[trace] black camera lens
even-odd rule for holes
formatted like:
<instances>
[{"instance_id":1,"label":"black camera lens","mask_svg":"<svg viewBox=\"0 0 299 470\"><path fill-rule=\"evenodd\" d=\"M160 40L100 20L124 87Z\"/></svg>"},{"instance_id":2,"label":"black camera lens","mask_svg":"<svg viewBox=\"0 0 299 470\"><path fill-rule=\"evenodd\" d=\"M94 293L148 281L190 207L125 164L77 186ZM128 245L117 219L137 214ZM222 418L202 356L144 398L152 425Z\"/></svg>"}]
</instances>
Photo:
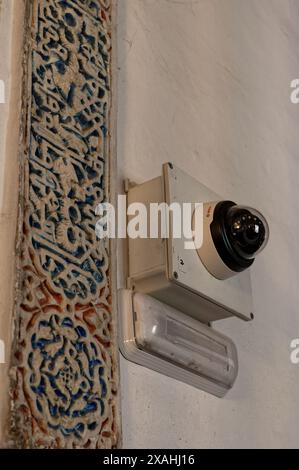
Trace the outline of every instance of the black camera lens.
<instances>
[{"instance_id":1,"label":"black camera lens","mask_svg":"<svg viewBox=\"0 0 299 470\"><path fill-rule=\"evenodd\" d=\"M244 208L237 206L233 206L228 211L225 224L227 228L227 233L234 248L243 258L251 258L256 255L256 254L264 244L266 237L266 227L265 222L260 214L258 216L255 210Z\"/></svg>"},{"instance_id":2,"label":"black camera lens","mask_svg":"<svg viewBox=\"0 0 299 470\"><path fill-rule=\"evenodd\" d=\"M235 271L239 272L249 267L253 262L256 255L266 246L269 236L269 230L267 222L261 213L252 208L237 205L231 201L220 201L215 208L213 221L210 228L214 244L220 257L229 268Z\"/></svg>"}]
</instances>

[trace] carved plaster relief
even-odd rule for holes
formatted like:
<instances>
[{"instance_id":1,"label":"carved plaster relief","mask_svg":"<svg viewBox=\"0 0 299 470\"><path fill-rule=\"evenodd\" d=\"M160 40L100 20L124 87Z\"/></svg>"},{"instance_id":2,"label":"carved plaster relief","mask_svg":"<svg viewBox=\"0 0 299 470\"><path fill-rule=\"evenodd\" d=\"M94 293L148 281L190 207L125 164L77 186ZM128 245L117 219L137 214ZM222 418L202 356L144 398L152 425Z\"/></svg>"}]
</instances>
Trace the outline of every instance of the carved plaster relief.
<instances>
[{"instance_id":1,"label":"carved plaster relief","mask_svg":"<svg viewBox=\"0 0 299 470\"><path fill-rule=\"evenodd\" d=\"M111 0L35 0L29 3L30 28L28 46L28 107L24 109L24 146L21 157L23 168L21 187L22 193L19 242L19 295L15 317L15 342L13 351L12 384L12 435L18 447L71 447L109 448L117 445L119 436L117 400L118 375L111 280L109 243L95 239L95 206L109 197L109 166L111 85Z\"/></svg>"}]
</instances>

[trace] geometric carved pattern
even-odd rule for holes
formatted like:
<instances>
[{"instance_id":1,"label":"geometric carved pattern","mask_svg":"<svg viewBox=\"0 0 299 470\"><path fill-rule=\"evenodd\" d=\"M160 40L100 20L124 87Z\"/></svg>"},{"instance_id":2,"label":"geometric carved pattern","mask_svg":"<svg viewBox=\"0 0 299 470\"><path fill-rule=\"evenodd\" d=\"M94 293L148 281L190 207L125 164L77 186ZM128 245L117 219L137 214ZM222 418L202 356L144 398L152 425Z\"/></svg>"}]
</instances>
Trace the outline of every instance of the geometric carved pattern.
<instances>
[{"instance_id":1,"label":"geometric carved pattern","mask_svg":"<svg viewBox=\"0 0 299 470\"><path fill-rule=\"evenodd\" d=\"M83 448L111 448L117 445L119 437L117 399L118 376L114 320L111 298L109 243L95 238L96 204L109 199L109 120L111 97L111 0L32 0L31 5L31 40L29 44L29 79L31 84L28 99L30 105L25 118L29 130L25 135L23 162L24 205L21 212L22 228L20 236L19 287L20 294L15 315L15 340L11 373L12 381L12 434L18 447Z\"/></svg>"}]
</instances>

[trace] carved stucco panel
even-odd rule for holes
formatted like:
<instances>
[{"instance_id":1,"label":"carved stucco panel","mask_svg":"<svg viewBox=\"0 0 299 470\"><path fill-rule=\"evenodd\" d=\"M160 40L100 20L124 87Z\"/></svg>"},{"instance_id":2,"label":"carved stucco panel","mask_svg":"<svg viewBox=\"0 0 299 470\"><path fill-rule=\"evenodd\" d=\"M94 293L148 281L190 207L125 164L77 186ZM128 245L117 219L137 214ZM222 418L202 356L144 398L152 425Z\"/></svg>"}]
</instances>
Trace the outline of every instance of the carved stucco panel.
<instances>
[{"instance_id":1,"label":"carved stucco panel","mask_svg":"<svg viewBox=\"0 0 299 470\"><path fill-rule=\"evenodd\" d=\"M109 162L111 90L111 0L34 0L28 3L30 22L26 60L28 89L27 106L24 110L24 131L21 158L22 172L19 247L19 292L15 317L15 340L11 373L12 383L12 434L15 445L22 447L114 447L119 441L117 388L118 384L117 355L112 297L109 243L95 239L96 204L109 199Z\"/></svg>"}]
</instances>

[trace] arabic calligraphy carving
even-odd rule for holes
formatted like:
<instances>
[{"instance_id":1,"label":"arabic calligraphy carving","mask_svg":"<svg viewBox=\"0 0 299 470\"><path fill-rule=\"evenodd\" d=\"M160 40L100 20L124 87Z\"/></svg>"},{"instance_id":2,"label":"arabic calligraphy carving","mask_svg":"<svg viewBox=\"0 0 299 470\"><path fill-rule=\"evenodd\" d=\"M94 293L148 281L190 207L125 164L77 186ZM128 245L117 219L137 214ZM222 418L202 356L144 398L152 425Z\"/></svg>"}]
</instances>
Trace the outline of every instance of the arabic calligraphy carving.
<instances>
[{"instance_id":1,"label":"arabic calligraphy carving","mask_svg":"<svg viewBox=\"0 0 299 470\"><path fill-rule=\"evenodd\" d=\"M111 0L34 0L32 4L31 42L29 47L31 83L31 91L28 98L31 103L26 119L30 129L25 145L24 160L24 207L21 215L23 223L20 245L21 292L15 320L17 334L14 349L14 358L11 373L13 384L12 408L13 432L18 445L24 447L114 447L118 439L116 347L115 343L109 267L109 245L95 238L95 209L97 204L109 198L108 188L111 36Z\"/></svg>"}]
</instances>

